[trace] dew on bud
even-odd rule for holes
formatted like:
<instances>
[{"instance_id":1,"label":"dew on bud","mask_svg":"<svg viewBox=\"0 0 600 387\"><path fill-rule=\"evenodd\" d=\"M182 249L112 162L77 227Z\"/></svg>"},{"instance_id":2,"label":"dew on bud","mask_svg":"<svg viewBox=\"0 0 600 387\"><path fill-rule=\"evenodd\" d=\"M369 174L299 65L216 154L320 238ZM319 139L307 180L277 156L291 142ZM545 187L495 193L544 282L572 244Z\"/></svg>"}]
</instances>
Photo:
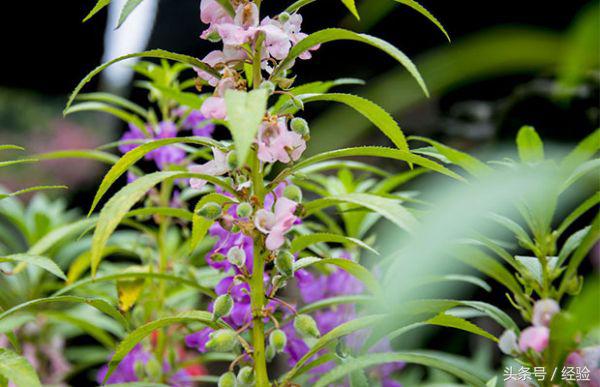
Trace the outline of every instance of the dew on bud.
<instances>
[{"instance_id":1,"label":"dew on bud","mask_svg":"<svg viewBox=\"0 0 600 387\"><path fill-rule=\"evenodd\" d=\"M237 383L236 382L236 375L232 372L228 372L226 373L221 375L218 380L218 387L235 387Z\"/></svg>"},{"instance_id":2,"label":"dew on bud","mask_svg":"<svg viewBox=\"0 0 600 387\"><path fill-rule=\"evenodd\" d=\"M210 220L214 220L218 219L221 215L222 213L222 209L220 205L214 202L210 202L202 206L198 212L199 215Z\"/></svg>"},{"instance_id":3,"label":"dew on bud","mask_svg":"<svg viewBox=\"0 0 600 387\"><path fill-rule=\"evenodd\" d=\"M221 329L211 333L209 341L206 344L206 348L213 351L220 352L227 352L231 351L236 347L237 343L237 336L236 332L230 329Z\"/></svg>"},{"instance_id":4,"label":"dew on bud","mask_svg":"<svg viewBox=\"0 0 600 387\"><path fill-rule=\"evenodd\" d=\"M290 185L286 186L283 193L284 197L285 197L299 204L302 200L302 192L300 188L298 186L294 185Z\"/></svg>"},{"instance_id":5,"label":"dew on bud","mask_svg":"<svg viewBox=\"0 0 600 387\"><path fill-rule=\"evenodd\" d=\"M316 323L314 319L310 316L306 314L299 314L294 320L293 326L300 336L305 337L311 337L316 338L320 337L320 333Z\"/></svg>"},{"instance_id":6,"label":"dew on bud","mask_svg":"<svg viewBox=\"0 0 600 387\"><path fill-rule=\"evenodd\" d=\"M293 266L294 260L294 256L290 252L285 250L281 250L275 259L275 265L280 274L286 277L291 277L294 272Z\"/></svg>"},{"instance_id":7,"label":"dew on bud","mask_svg":"<svg viewBox=\"0 0 600 387\"><path fill-rule=\"evenodd\" d=\"M217 297L214 303L213 312L213 319L216 320L222 317L228 316L231 312L233 308L234 304L232 297L228 294L224 294L218 297Z\"/></svg>"},{"instance_id":8,"label":"dew on bud","mask_svg":"<svg viewBox=\"0 0 600 387\"><path fill-rule=\"evenodd\" d=\"M253 209L251 204L246 202L245 202L238 205L236 211L238 217L241 218L248 218L252 213Z\"/></svg>"},{"instance_id":9,"label":"dew on bud","mask_svg":"<svg viewBox=\"0 0 600 387\"><path fill-rule=\"evenodd\" d=\"M255 380L255 376L253 368L249 366L245 366L240 369L238 373L237 378L238 383L242 385L243 386L249 386L253 384Z\"/></svg>"},{"instance_id":10,"label":"dew on bud","mask_svg":"<svg viewBox=\"0 0 600 387\"><path fill-rule=\"evenodd\" d=\"M287 343L287 338L286 333L279 329L276 329L270 333L269 338L269 342L270 346L274 348L276 352L282 352L284 349Z\"/></svg>"},{"instance_id":11,"label":"dew on bud","mask_svg":"<svg viewBox=\"0 0 600 387\"><path fill-rule=\"evenodd\" d=\"M238 267L242 267L245 265L246 257L245 251L239 247L235 246L230 248L227 254L227 260L233 265Z\"/></svg>"},{"instance_id":12,"label":"dew on bud","mask_svg":"<svg viewBox=\"0 0 600 387\"><path fill-rule=\"evenodd\" d=\"M310 131L309 126L306 120L297 116L290 121L290 126L293 131L301 135L302 137L306 138L310 136Z\"/></svg>"}]
</instances>

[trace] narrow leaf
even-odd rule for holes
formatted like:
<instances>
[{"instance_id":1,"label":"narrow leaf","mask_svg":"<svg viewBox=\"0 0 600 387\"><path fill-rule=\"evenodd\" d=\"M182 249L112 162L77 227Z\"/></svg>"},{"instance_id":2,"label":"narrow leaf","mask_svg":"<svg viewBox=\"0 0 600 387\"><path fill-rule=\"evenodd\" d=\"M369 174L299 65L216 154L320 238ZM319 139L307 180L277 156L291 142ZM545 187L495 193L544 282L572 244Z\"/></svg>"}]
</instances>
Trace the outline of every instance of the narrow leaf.
<instances>
[{"instance_id":1,"label":"narrow leaf","mask_svg":"<svg viewBox=\"0 0 600 387\"><path fill-rule=\"evenodd\" d=\"M341 1L348 9L357 20L360 20L360 15L359 17L358 11L356 7L355 0L341 0Z\"/></svg>"},{"instance_id":2,"label":"narrow leaf","mask_svg":"<svg viewBox=\"0 0 600 387\"><path fill-rule=\"evenodd\" d=\"M96 4L83 20L84 23L105 7L110 4L111 0L98 0Z\"/></svg>"},{"instance_id":3,"label":"narrow leaf","mask_svg":"<svg viewBox=\"0 0 600 387\"><path fill-rule=\"evenodd\" d=\"M441 313L433 318L426 321L427 324L435 325L445 327L453 328L469 332L489 339L495 342L498 342L498 339L486 331L482 329L474 324L462 318L451 315L449 314Z\"/></svg>"},{"instance_id":4,"label":"narrow leaf","mask_svg":"<svg viewBox=\"0 0 600 387\"><path fill-rule=\"evenodd\" d=\"M34 368L27 360L27 359L17 354L10 350L4 348L0 348L0 375L13 383L17 387L40 387L42 386Z\"/></svg>"},{"instance_id":5,"label":"narrow leaf","mask_svg":"<svg viewBox=\"0 0 600 387\"><path fill-rule=\"evenodd\" d=\"M127 0L121 11L118 22L116 28L118 28L122 25L137 6L140 5L143 0Z\"/></svg>"},{"instance_id":6,"label":"narrow leaf","mask_svg":"<svg viewBox=\"0 0 600 387\"><path fill-rule=\"evenodd\" d=\"M449 34L446 31L443 26L430 12L417 2L413 0L393 0L403 4L410 7L424 16L437 26L443 33L446 37L449 42L451 41Z\"/></svg>"},{"instance_id":7,"label":"narrow leaf","mask_svg":"<svg viewBox=\"0 0 600 387\"><path fill-rule=\"evenodd\" d=\"M544 160L544 150L542 141L533 127L529 126L523 126L518 132L516 140L518 150L521 161L525 163L537 163Z\"/></svg>"},{"instance_id":8,"label":"narrow leaf","mask_svg":"<svg viewBox=\"0 0 600 387\"><path fill-rule=\"evenodd\" d=\"M0 262L21 262L37 266L47 271L64 280L66 280L66 276L56 263L47 257L35 255L25 254L14 254L9 256L0 257Z\"/></svg>"},{"instance_id":9,"label":"narrow leaf","mask_svg":"<svg viewBox=\"0 0 600 387\"><path fill-rule=\"evenodd\" d=\"M336 234L324 233L314 233L312 234L296 236L292 241L290 250L293 254L299 252L305 249L311 245L324 242L346 244L355 244L378 255L380 254L370 246L358 239Z\"/></svg>"}]
</instances>

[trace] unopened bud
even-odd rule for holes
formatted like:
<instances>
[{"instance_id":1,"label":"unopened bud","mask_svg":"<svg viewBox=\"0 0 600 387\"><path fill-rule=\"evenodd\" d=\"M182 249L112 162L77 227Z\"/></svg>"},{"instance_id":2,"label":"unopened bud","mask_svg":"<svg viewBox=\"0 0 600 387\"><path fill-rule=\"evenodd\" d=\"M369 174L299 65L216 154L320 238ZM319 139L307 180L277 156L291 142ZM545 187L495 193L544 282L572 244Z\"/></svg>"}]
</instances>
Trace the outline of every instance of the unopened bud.
<instances>
[{"instance_id":1,"label":"unopened bud","mask_svg":"<svg viewBox=\"0 0 600 387\"><path fill-rule=\"evenodd\" d=\"M251 215L253 210L252 205L246 202L239 204L236 211L238 217L241 218L247 218Z\"/></svg>"},{"instance_id":2,"label":"unopened bud","mask_svg":"<svg viewBox=\"0 0 600 387\"><path fill-rule=\"evenodd\" d=\"M310 135L309 125L305 119L298 117L294 117L290 122L290 126L293 131L299 134L304 138L309 137Z\"/></svg>"},{"instance_id":3,"label":"unopened bud","mask_svg":"<svg viewBox=\"0 0 600 387\"><path fill-rule=\"evenodd\" d=\"M272 331L269 336L269 343L276 351L277 352L282 352L284 349L287 343L287 338L286 333L279 329L275 329L277 330Z\"/></svg>"},{"instance_id":4,"label":"unopened bud","mask_svg":"<svg viewBox=\"0 0 600 387\"><path fill-rule=\"evenodd\" d=\"M268 345L265 351L265 356L267 361L270 362L273 360L276 354L276 351L272 346Z\"/></svg>"},{"instance_id":5,"label":"unopened bud","mask_svg":"<svg viewBox=\"0 0 600 387\"><path fill-rule=\"evenodd\" d=\"M292 97L291 100L292 106L298 110L304 110L304 104L302 100L294 97Z\"/></svg>"},{"instance_id":6,"label":"unopened bud","mask_svg":"<svg viewBox=\"0 0 600 387\"><path fill-rule=\"evenodd\" d=\"M283 193L284 197L285 197L299 204L302 200L302 193L301 189L297 186L293 185L290 185L286 186Z\"/></svg>"},{"instance_id":7,"label":"unopened bud","mask_svg":"<svg viewBox=\"0 0 600 387\"><path fill-rule=\"evenodd\" d=\"M249 366L245 366L240 369L238 373L237 378L238 383L244 386L248 386L253 384L255 380L255 376L253 368Z\"/></svg>"},{"instance_id":8,"label":"unopened bud","mask_svg":"<svg viewBox=\"0 0 600 387\"><path fill-rule=\"evenodd\" d=\"M511 330L505 330L503 334L499 338L498 345L500 350L505 354L515 356L520 352L518 347L517 340L517 336L515 332Z\"/></svg>"},{"instance_id":9,"label":"unopened bud","mask_svg":"<svg viewBox=\"0 0 600 387\"><path fill-rule=\"evenodd\" d=\"M274 83L270 81L264 81L260 84L260 88L266 90L268 95L272 95L274 92L276 87Z\"/></svg>"},{"instance_id":10,"label":"unopened bud","mask_svg":"<svg viewBox=\"0 0 600 387\"><path fill-rule=\"evenodd\" d=\"M218 380L218 387L236 387L236 375L232 372L228 372L226 373L221 375Z\"/></svg>"},{"instance_id":11,"label":"unopened bud","mask_svg":"<svg viewBox=\"0 0 600 387\"><path fill-rule=\"evenodd\" d=\"M300 336L305 337L311 337L316 338L320 337L320 333L316 323L314 319L310 316L306 314L299 314L294 320L293 326Z\"/></svg>"},{"instance_id":12,"label":"unopened bud","mask_svg":"<svg viewBox=\"0 0 600 387\"><path fill-rule=\"evenodd\" d=\"M283 78L278 78L274 79L274 80L280 88L286 90L290 88L293 84L295 80L295 76L294 78L285 78L281 77ZM296 100L296 98L291 98L294 100Z\"/></svg>"},{"instance_id":13,"label":"unopened bud","mask_svg":"<svg viewBox=\"0 0 600 387\"><path fill-rule=\"evenodd\" d=\"M214 303L213 310L213 319L216 320L222 317L227 316L230 314L234 304L232 297L228 294L224 294L218 297L217 297Z\"/></svg>"},{"instance_id":14,"label":"unopened bud","mask_svg":"<svg viewBox=\"0 0 600 387\"><path fill-rule=\"evenodd\" d=\"M162 376L162 367L158 360L153 356L147 362L145 366L146 373L152 381L153 380L161 380Z\"/></svg>"},{"instance_id":15,"label":"unopened bud","mask_svg":"<svg viewBox=\"0 0 600 387\"><path fill-rule=\"evenodd\" d=\"M220 205L214 202L210 202L202 206L198 212L199 215L210 220L214 220L220 217L222 213L222 209Z\"/></svg>"},{"instance_id":16,"label":"unopened bud","mask_svg":"<svg viewBox=\"0 0 600 387\"><path fill-rule=\"evenodd\" d=\"M246 255L244 250L239 247L235 246L231 247L227 254L227 260L233 265L237 267L242 267L245 265L246 259Z\"/></svg>"},{"instance_id":17,"label":"unopened bud","mask_svg":"<svg viewBox=\"0 0 600 387\"><path fill-rule=\"evenodd\" d=\"M283 276L278 274L278 275L273 276L272 283L273 286L278 289L285 287L287 284L287 282L286 277Z\"/></svg>"},{"instance_id":18,"label":"unopened bud","mask_svg":"<svg viewBox=\"0 0 600 387\"><path fill-rule=\"evenodd\" d=\"M290 20L290 15L289 13L284 11L285 12L280 13L278 17L278 19L281 23L285 23Z\"/></svg>"},{"instance_id":19,"label":"unopened bud","mask_svg":"<svg viewBox=\"0 0 600 387\"><path fill-rule=\"evenodd\" d=\"M227 165L230 170L233 170L237 168L238 159L237 158L237 153L234 151L232 151L227 154L227 158L226 159Z\"/></svg>"},{"instance_id":20,"label":"unopened bud","mask_svg":"<svg viewBox=\"0 0 600 387\"><path fill-rule=\"evenodd\" d=\"M280 251L275 259L275 265L279 272L283 275L287 277L291 277L293 275L294 269L293 270L294 257L289 251L284 250Z\"/></svg>"},{"instance_id":21,"label":"unopened bud","mask_svg":"<svg viewBox=\"0 0 600 387\"><path fill-rule=\"evenodd\" d=\"M143 380L146 378L146 374L145 365L142 361L136 361L134 364L134 372L136 376L139 380Z\"/></svg>"},{"instance_id":22,"label":"unopened bud","mask_svg":"<svg viewBox=\"0 0 600 387\"><path fill-rule=\"evenodd\" d=\"M230 329L220 329L210 334L210 339L206 344L206 348L218 352L228 352L233 350L237 344L237 337L236 332Z\"/></svg>"}]
</instances>

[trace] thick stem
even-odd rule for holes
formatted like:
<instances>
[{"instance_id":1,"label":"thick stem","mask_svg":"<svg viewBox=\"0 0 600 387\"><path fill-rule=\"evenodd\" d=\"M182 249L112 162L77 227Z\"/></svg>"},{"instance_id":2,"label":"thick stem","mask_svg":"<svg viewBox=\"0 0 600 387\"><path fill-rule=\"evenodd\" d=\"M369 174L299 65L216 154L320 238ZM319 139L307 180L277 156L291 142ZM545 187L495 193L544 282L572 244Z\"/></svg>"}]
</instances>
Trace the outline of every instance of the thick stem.
<instances>
[{"instance_id":1,"label":"thick stem","mask_svg":"<svg viewBox=\"0 0 600 387\"><path fill-rule=\"evenodd\" d=\"M265 304L265 298L263 277L264 273L264 255L260 240L255 240L253 254L253 272L250 281L250 286L251 306L253 318L253 327L252 331L253 343L253 353L256 383L256 387L266 387L270 386L266 365L264 325L262 312Z\"/></svg>"}]
</instances>

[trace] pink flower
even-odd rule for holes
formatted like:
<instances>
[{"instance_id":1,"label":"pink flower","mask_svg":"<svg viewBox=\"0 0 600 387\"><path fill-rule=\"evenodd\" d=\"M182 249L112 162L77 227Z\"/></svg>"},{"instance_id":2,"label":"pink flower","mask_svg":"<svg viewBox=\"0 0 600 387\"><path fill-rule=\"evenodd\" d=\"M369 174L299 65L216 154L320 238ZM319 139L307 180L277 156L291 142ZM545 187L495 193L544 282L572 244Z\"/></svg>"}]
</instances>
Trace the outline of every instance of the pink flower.
<instances>
[{"instance_id":1,"label":"pink flower","mask_svg":"<svg viewBox=\"0 0 600 387\"><path fill-rule=\"evenodd\" d=\"M230 23L233 21L231 17L228 13L217 1L213 0L201 0L200 7L200 18L203 23L209 24L209 28L202 32L201 38L207 39L210 34L216 30L216 26L225 23Z\"/></svg>"},{"instance_id":2,"label":"pink flower","mask_svg":"<svg viewBox=\"0 0 600 387\"><path fill-rule=\"evenodd\" d=\"M286 57L292 45L296 44L307 36L305 33L300 32L301 28L302 18L300 14L295 13L289 16L289 18L284 22L267 17L262 20L260 30L266 33L265 42L265 46L269 54L276 59L280 60ZM321 45L316 45L298 56L302 59L310 59L311 55L309 51L317 50Z\"/></svg>"},{"instance_id":3,"label":"pink flower","mask_svg":"<svg viewBox=\"0 0 600 387\"><path fill-rule=\"evenodd\" d=\"M222 51L220 50L213 50L202 59L203 62L214 68L218 64L225 66L230 62L235 61L240 61L245 59L247 55L243 50L235 46L225 45ZM198 68L194 68L198 76L208 82L212 86L216 86L219 81L219 78L205 71Z\"/></svg>"},{"instance_id":4,"label":"pink flower","mask_svg":"<svg viewBox=\"0 0 600 387\"><path fill-rule=\"evenodd\" d=\"M200 111L206 118L213 119L225 119L227 115L226 108L226 104L224 98L211 96L206 99L202 105Z\"/></svg>"},{"instance_id":5,"label":"pink flower","mask_svg":"<svg viewBox=\"0 0 600 387\"><path fill-rule=\"evenodd\" d=\"M531 326L522 331L519 340L519 347L522 352L526 351L530 348L539 353L545 349L548 345L550 332L548 328L544 326Z\"/></svg>"},{"instance_id":6,"label":"pink flower","mask_svg":"<svg viewBox=\"0 0 600 387\"><path fill-rule=\"evenodd\" d=\"M549 326L552 318L556 313L560 312L560 307L556 301L551 299L543 299L537 301L534 305L533 309L533 313L532 322L534 326Z\"/></svg>"},{"instance_id":7,"label":"pink flower","mask_svg":"<svg viewBox=\"0 0 600 387\"><path fill-rule=\"evenodd\" d=\"M267 250L275 250L282 246L284 242L284 236L292 227L297 218L294 213L298 204L284 197L280 197L275 203L274 212L263 209L257 211L254 222L258 230L266 234L267 234L266 243Z\"/></svg>"},{"instance_id":8,"label":"pink flower","mask_svg":"<svg viewBox=\"0 0 600 387\"><path fill-rule=\"evenodd\" d=\"M600 387L600 346L596 346L594 347L587 347L574 352L570 353L565 361L565 366L579 368L581 371L585 366L589 372L589 380L582 380L577 382L580 387Z\"/></svg>"},{"instance_id":9,"label":"pink flower","mask_svg":"<svg viewBox=\"0 0 600 387\"><path fill-rule=\"evenodd\" d=\"M237 9L233 22L217 24L216 29L225 45L230 45L239 46L253 39L256 34L259 21L259 14L258 7L253 3L248 3L246 4L240 4Z\"/></svg>"},{"instance_id":10,"label":"pink flower","mask_svg":"<svg viewBox=\"0 0 600 387\"><path fill-rule=\"evenodd\" d=\"M226 159L228 155L217 148L213 147L212 149L213 153L213 159L201 165L193 165L189 167L189 171L193 173L197 173L206 175L217 176L223 175L229 171ZM197 178L191 178L190 181L190 186L195 189L200 189L206 184L206 180L204 180Z\"/></svg>"},{"instance_id":11,"label":"pink flower","mask_svg":"<svg viewBox=\"0 0 600 387\"><path fill-rule=\"evenodd\" d=\"M281 119L275 124L264 123L259 131L258 140L258 157L261 161L271 163L278 161L285 163L298 160L306 149L306 143L300 134L288 130L285 119Z\"/></svg>"}]
</instances>

